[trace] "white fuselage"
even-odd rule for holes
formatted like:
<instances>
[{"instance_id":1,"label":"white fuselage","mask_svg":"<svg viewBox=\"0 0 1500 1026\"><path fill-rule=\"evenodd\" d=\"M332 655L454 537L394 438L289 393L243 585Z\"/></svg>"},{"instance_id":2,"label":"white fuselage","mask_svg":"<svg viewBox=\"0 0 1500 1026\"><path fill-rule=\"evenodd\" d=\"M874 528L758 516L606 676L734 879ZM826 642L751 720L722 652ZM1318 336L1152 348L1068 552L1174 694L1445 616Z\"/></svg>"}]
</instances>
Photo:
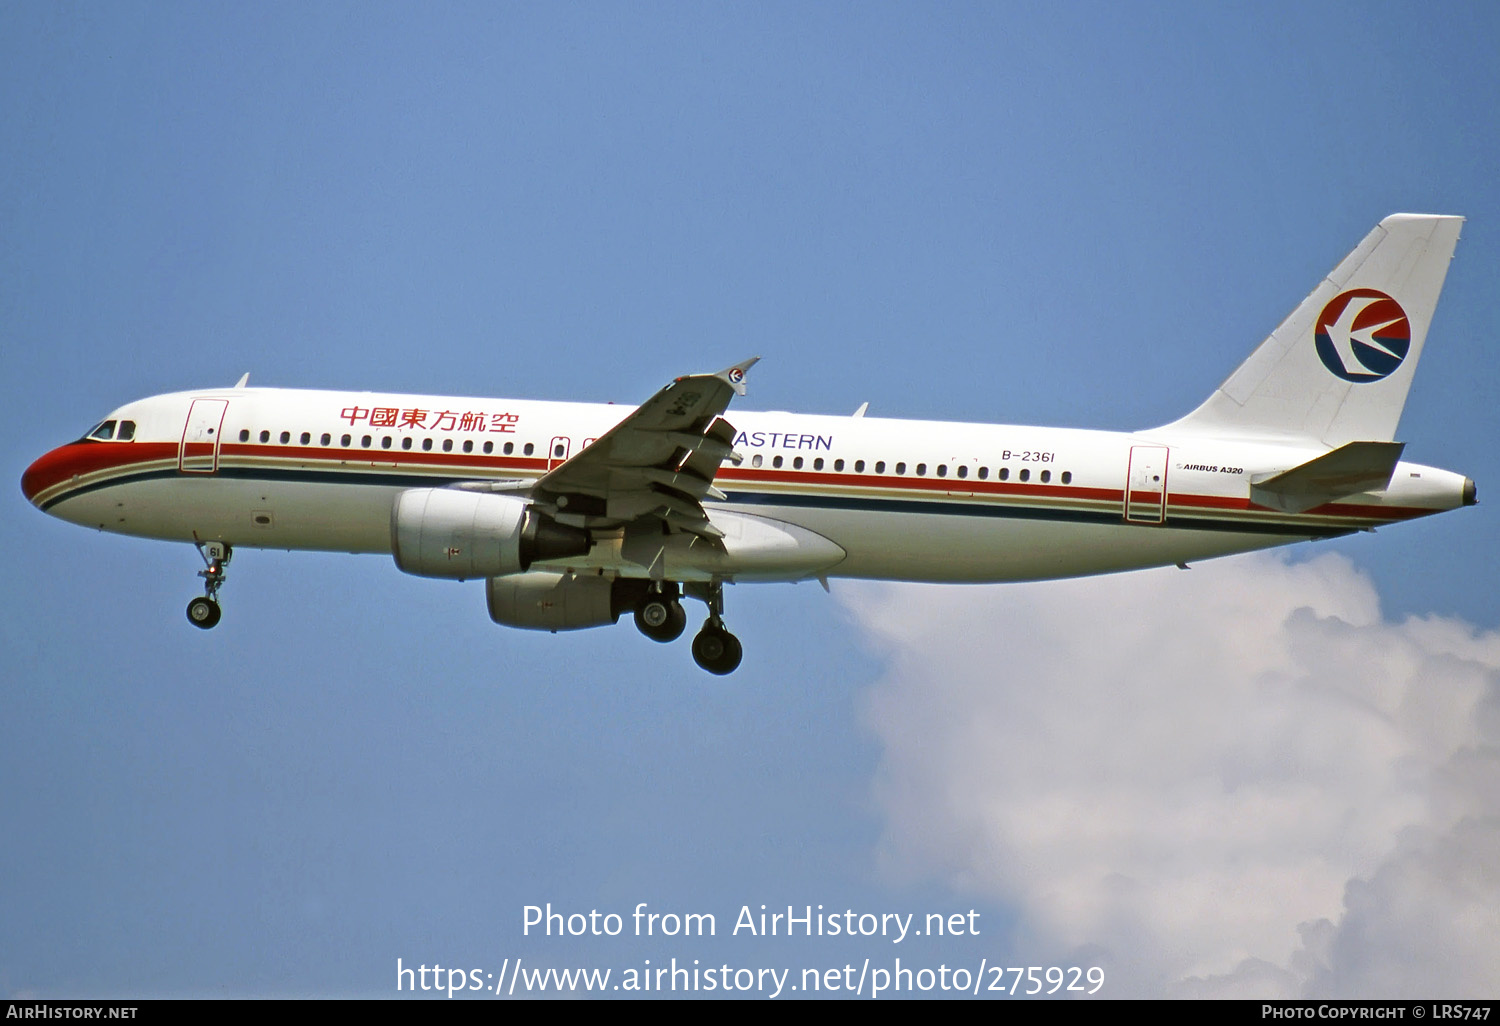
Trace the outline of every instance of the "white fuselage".
<instances>
[{"instance_id":1,"label":"white fuselage","mask_svg":"<svg viewBox=\"0 0 1500 1026\"><path fill-rule=\"evenodd\" d=\"M709 509L748 514L802 527L838 545L844 558L815 572L791 562L781 574L759 567L755 580L826 576L970 582L1066 577L1184 562L1364 529L1451 509L1465 502L1466 480L1449 472L1401 462L1388 487L1290 514L1251 503L1251 481L1296 466L1326 450L1259 440L1216 439L1169 429L1137 434L1049 428L735 411L729 414L741 463L725 462L713 483L727 498L704 503ZM390 553L392 504L403 490L476 482L532 482L598 438L632 412L631 406L280 389L234 388L158 396L125 405L109 419L134 425L130 440L72 442L37 460L22 481L28 498L52 515L101 530L179 541L223 541L242 547ZM644 571L601 540L588 555L557 562L554 566L640 577Z\"/></svg>"}]
</instances>

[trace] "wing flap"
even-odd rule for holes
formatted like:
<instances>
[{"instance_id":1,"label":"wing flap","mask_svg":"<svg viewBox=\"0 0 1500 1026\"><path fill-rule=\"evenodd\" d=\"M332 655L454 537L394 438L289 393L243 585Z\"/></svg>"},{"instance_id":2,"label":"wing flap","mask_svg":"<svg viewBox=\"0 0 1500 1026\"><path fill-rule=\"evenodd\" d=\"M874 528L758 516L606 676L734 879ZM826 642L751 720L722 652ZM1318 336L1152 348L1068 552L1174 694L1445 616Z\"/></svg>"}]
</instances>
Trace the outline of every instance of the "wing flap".
<instances>
[{"instance_id":1,"label":"wing flap","mask_svg":"<svg viewBox=\"0 0 1500 1026\"><path fill-rule=\"evenodd\" d=\"M586 509L598 520L591 526L620 525L645 516L655 516L669 526L712 539L720 536L700 505L705 497L724 498L712 483L724 459L737 459L733 449L734 429L721 415L735 395L744 394L744 375L758 356L715 374L700 374L676 378L598 439L538 480L531 491L537 500L559 508Z\"/></svg>"},{"instance_id":2,"label":"wing flap","mask_svg":"<svg viewBox=\"0 0 1500 1026\"><path fill-rule=\"evenodd\" d=\"M735 433L734 428L721 417L717 417L700 438L700 444L690 447L684 447L685 455L679 465L680 473L704 480L709 487L725 459L735 459L732 444ZM702 499L702 492L697 496Z\"/></svg>"}]
</instances>

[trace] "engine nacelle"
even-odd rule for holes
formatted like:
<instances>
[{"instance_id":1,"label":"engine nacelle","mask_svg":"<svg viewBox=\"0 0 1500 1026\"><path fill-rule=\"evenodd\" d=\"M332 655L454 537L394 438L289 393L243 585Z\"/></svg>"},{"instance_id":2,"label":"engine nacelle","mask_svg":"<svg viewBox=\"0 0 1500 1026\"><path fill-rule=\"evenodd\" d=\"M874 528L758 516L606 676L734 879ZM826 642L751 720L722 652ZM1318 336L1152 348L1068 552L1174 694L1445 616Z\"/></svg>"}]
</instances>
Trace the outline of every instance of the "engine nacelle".
<instances>
[{"instance_id":1,"label":"engine nacelle","mask_svg":"<svg viewBox=\"0 0 1500 1026\"><path fill-rule=\"evenodd\" d=\"M487 582L487 601L490 618L498 624L528 629L553 631L582 629L615 624L623 608L618 599L618 582L598 574L574 575L548 571L535 572L492 578Z\"/></svg>"},{"instance_id":2,"label":"engine nacelle","mask_svg":"<svg viewBox=\"0 0 1500 1026\"><path fill-rule=\"evenodd\" d=\"M397 495L392 510L392 552L399 569L420 576L465 579L494 577L525 572L535 561L585 556L592 545L588 531L556 523L520 497L453 489L412 489Z\"/></svg>"}]
</instances>

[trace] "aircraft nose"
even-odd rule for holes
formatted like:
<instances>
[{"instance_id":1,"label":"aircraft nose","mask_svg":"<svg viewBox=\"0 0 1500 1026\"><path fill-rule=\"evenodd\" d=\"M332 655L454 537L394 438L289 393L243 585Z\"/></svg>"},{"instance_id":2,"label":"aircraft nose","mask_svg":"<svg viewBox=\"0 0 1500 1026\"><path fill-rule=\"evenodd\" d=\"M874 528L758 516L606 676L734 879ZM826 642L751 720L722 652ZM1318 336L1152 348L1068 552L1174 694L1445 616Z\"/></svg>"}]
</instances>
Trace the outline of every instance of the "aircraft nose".
<instances>
[{"instance_id":1,"label":"aircraft nose","mask_svg":"<svg viewBox=\"0 0 1500 1026\"><path fill-rule=\"evenodd\" d=\"M46 458L45 456L33 462L22 475L21 486L23 493L28 500L33 502L43 486L42 482L44 470L43 464Z\"/></svg>"},{"instance_id":2,"label":"aircraft nose","mask_svg":"<svg viewBox=\"0 0 1500 1026\"><path fill-rule=\"evenodd\" d=\"M71 472L67 465L69 445L49 451L35 460L22 475L21 486L24 496L34 504L37 504L37 496L45 490L70 476Z\"/></svg>"}]
</instances>

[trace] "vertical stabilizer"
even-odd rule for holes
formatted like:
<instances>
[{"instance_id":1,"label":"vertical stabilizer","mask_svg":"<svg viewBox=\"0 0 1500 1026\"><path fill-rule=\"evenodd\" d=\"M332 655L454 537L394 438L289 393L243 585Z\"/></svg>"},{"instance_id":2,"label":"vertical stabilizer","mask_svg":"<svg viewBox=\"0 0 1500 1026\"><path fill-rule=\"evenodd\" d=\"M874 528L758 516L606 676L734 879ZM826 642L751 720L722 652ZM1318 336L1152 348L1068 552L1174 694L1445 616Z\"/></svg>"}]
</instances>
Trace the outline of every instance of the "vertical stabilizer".
<instances>
[{"instance_id":1,"label":"vertical stabilizer","mask_svg":"<svg viewBox=\"0 0 1500 1026\"><path fill-rule=\"evenodd\" d=\"M1204 434L1310 441L1333 447L1353 441L1392 441L1464 218L1454 216L1394 214L1382 220L1255 351L1199 408L1166 428Z\"/></svg>"}]
</instances>

